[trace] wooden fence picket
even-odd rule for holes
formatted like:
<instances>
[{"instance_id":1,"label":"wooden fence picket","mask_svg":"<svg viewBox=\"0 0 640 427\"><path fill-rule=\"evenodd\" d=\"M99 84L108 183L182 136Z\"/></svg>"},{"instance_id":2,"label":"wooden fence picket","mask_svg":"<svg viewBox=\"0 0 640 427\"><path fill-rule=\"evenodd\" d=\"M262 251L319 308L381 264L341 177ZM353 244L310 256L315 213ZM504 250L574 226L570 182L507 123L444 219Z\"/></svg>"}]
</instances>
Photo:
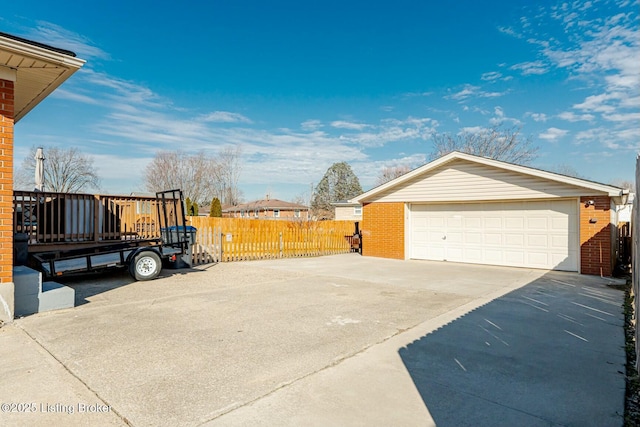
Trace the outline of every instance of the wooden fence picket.
<instances>
[{"instance_id":1,"label":"wooden fence picket","mask_svg":"<svg viewBox=\"0 0 640 427\"><path fill-rule=\"evenodd\" d=\"M193 248L193 265L209 263L259 259L269 259L287 257L308 257L351 252L351 237L355 230L355 221L327 221L269 220L237 218L216 218L192 216L187 218L190 225L196 228L196 242Z\"/></svg>"}]
</instances>

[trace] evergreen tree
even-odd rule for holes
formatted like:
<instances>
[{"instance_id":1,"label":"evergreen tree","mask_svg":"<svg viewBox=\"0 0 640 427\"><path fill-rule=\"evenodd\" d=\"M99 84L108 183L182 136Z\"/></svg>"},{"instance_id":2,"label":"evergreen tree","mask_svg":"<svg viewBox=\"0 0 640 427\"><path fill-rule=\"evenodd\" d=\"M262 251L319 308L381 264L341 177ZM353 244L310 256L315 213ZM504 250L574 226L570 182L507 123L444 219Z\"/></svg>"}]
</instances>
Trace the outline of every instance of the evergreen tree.
<instances>
[{"instance_id":1,"label":"evergreen tree","mask_svg":"<svg viewBox=\"0 0 640 427\"><path fill-rule=\"evenodd\" d=\"M222 217L222 210L220 201L217 197L212 199L210 207L210 212L209 216L212 217Z\"/></svg>"},{"instance_id":2,"label":"evergreen tree","mask_svg":"<svg viewBox=\"0 0 640 427\"><path fill-rule=\"evenodd\" d=\"M314 216L319 219L334 219L334 208L331 203L352 198L362 193L362 189L357 177L353 172L349 164L345 162L340 162L332 165L327 171L319 183L315 190L311 204L311 208Z\"/></svg>"},{"instance_id":3,"label":"evergreen tree","mask_svg":"<svg viewBox=\"0 0 640 427\"><path fill-rule=\"evenodd\" d=\"M191 201L190 197L185 198L186 210L186 215L189 216L193 216L197 215L197 204L195 204Z\"/></svg>"}]
</instances>

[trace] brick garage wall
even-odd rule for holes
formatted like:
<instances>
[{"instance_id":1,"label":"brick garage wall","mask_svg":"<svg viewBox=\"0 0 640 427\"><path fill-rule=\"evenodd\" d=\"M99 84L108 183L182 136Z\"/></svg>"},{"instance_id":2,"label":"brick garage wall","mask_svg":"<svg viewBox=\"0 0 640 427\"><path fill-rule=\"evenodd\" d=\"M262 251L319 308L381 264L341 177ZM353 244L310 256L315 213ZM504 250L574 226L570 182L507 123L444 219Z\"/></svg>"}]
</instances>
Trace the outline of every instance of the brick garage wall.
<instances>
[{"instance_id":1,"label":"brick garage wall","mask_svg":"<svg viewBox=\"0 0 640 427\"><path fill-rule=\"evenodd\" d=\"M611 276L613 269L612 247L613 245L613 231L611 222L610 197L606 196L586 196L580 198L580 247L581 265L580 269L582 274L605 276ZM595 203L592 205L587 204L591 199Z\"/></svg>"},{"instance_id":2,"label":"brick garage wall","mask_svg":"<svg viewBox=\"0 0 640 427\"><path fill-rule=\"evenodd\" d=\"M13 246L13 228L12 224L13 208L13 166L14 122L14 82L0 79L0 283L12 282Z\"/></svg>"},{"instance_id":3,"label":"brick garage wall","mask_svg":"<svg viewBox=\"0 0 640 427\"><path fill-rule=\"evenodd\" d=\"M405 245L404 240L405 225L404 218L404 203L372 203L363 205L362 233L363 237L362 248L363 256L368 256L399 259L404 259L404 249Z\"/></svg>"}]
</instances>

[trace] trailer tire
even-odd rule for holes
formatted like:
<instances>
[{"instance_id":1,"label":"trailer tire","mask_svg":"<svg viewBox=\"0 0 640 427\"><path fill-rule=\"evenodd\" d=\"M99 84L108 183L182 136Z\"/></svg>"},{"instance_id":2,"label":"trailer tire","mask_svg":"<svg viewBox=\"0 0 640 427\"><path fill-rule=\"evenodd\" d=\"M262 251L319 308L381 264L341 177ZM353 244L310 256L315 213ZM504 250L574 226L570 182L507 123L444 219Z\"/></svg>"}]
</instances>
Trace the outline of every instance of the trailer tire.
<instances>
[{"instance_id":1,"label":"trailer tire","mask_svg":"<svg viewBox=\"0 0 640 427\"><path fill-rule=\"evenodd\" d=\"M129 273L135 280L140 281L152 280L158 276L162 268L162 265L160 257L155 251L142 251L134 256L129 266Z\"/></svg>"}]
</instances>

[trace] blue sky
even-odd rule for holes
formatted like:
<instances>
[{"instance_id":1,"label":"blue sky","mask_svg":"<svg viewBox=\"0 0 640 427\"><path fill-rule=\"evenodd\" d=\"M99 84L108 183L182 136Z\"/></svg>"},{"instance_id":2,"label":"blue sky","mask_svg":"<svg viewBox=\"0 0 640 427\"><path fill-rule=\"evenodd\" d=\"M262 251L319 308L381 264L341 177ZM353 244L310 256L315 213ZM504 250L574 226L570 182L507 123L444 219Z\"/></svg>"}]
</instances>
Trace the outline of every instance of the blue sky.
<instances>
[{"instance_id":1,"label":"blue sky","mask_svg":"<svg viewBox=\"0 0 640 427\"><path fill-rule=\"evenodd\" d=\"M299 195L308 198L311 184L317 184L330 165L346 160L352 167L365 190L372 187L383 167L402 165L417 167L427 162L433 133L472 131L500 123L517 126L541 149L533 166L547 169L567 164L585 178L604 183L633 179L636 156L640 148L640 35L638 1L580 1L572 2L506 0L500 1L332 1L189 1L181 3L158 1L67 1L63 3L24 0L3 3L0 30L76 52L87 64L16 125L15 159L18 167L32 145L74 146L93 156L102 178L102 192L123 194L143 190L143 170L159 149L214 153L228 145L243 147L241 185L246 201L266 195L287 200Z\"/></svg>"}]
</instances>

